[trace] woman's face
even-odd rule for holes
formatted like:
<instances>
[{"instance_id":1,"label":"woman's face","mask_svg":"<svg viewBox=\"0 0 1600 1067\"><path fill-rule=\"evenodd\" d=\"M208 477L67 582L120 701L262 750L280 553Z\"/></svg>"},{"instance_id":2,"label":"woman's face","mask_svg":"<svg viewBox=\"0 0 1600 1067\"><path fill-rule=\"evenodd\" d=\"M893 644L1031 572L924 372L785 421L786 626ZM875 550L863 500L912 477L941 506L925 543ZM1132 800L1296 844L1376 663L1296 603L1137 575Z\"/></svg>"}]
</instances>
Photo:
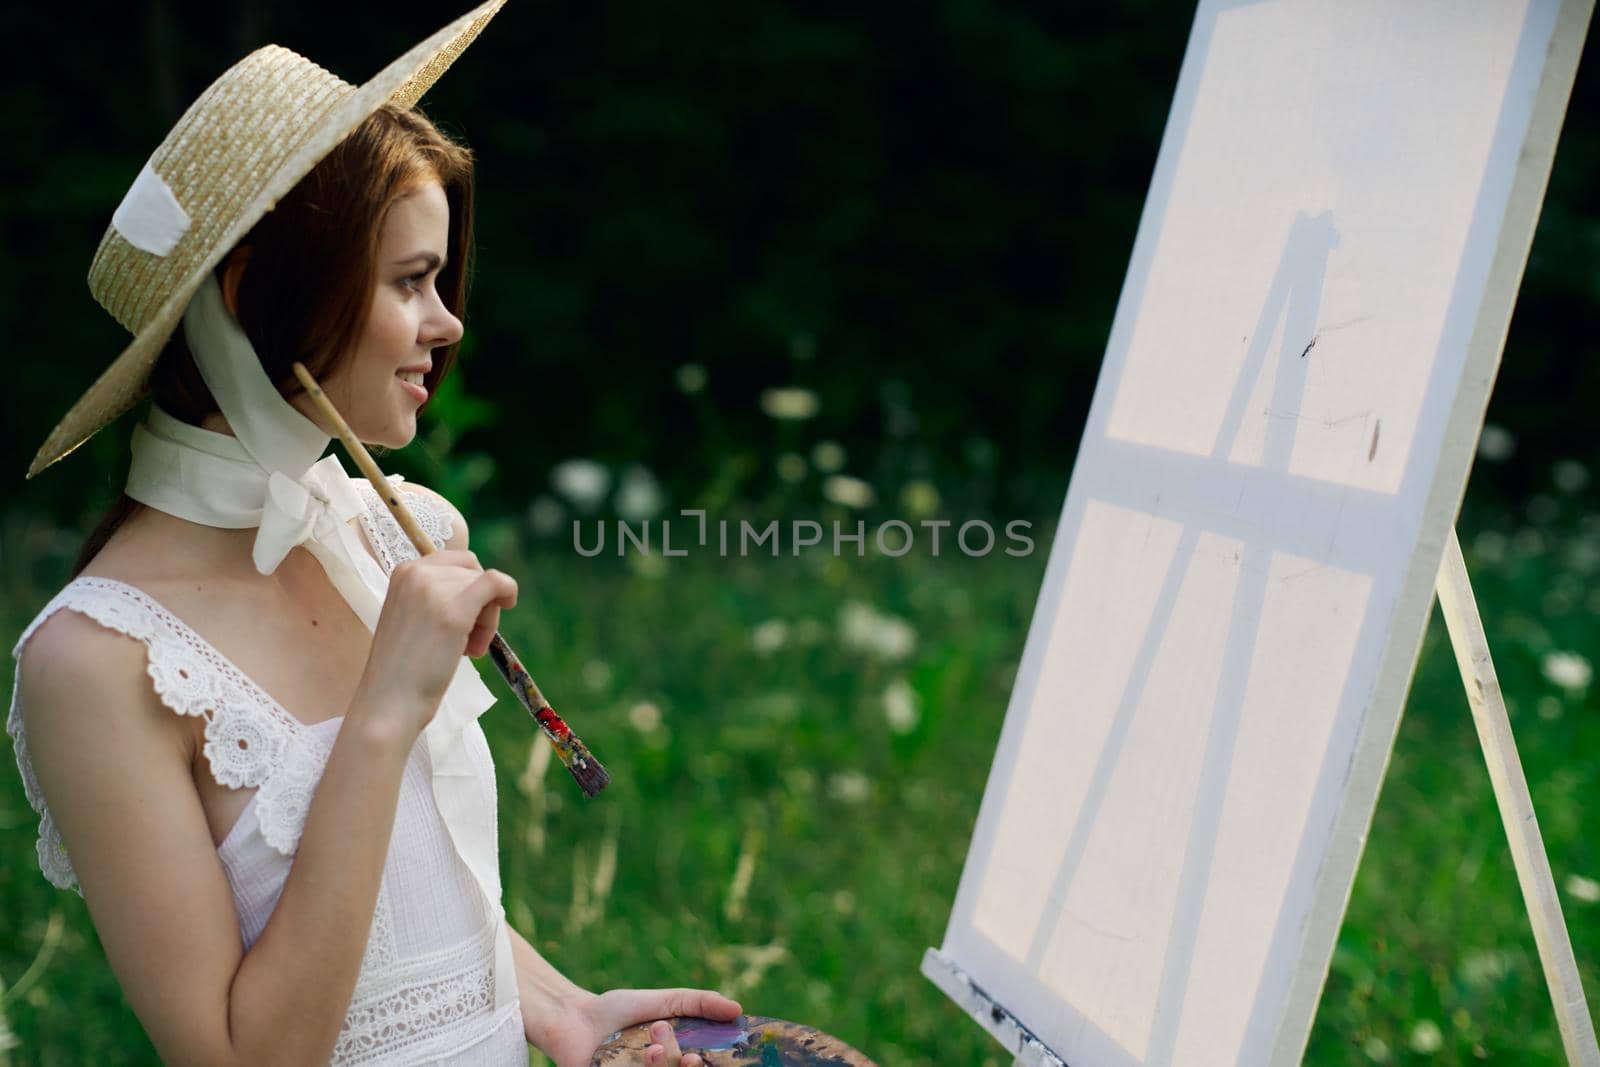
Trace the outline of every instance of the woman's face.
<instances>
[{"instance_id":1,"label":"woman's face","mask_svg":"<svg viewBox=\"0 0 1600 1067\"><path fill-rule=\"evenodd\" d=\"M418 185L393 205L381 229L375 287L367 323L351 357L319 384L361 441L398 449L409 443L417 433L416 412L427 397L419 381L433 365L432 350L455 343L462 335L462 323L444 306L435 284L448 248L449 205L443 187L433 179ZM294 398L297 408L321 425L323 421L311 398L303 394Z\"/></svg>"}]
</instances>

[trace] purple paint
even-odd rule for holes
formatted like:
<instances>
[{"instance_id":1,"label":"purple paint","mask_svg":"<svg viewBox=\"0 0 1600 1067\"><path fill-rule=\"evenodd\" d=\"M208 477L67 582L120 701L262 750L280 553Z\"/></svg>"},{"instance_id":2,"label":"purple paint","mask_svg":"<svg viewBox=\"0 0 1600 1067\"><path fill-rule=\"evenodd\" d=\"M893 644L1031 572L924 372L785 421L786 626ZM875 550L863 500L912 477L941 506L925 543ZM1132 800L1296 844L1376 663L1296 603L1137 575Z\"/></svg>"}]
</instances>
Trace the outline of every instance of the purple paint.
<instances>
[{"instance_id":1,"label":"purple paint","mask_svg":"<svg viewBox=\"0 0 1600 1067\"><path fill-rule=\"evenodd\" d=\"M680 1046L687 1048L710 1051L729 1050L745 1044L750 1036L750 1031L734 1023L718 1023L702 1019L685 1020L674 1032Z\"/></svg>"}]
</instances>

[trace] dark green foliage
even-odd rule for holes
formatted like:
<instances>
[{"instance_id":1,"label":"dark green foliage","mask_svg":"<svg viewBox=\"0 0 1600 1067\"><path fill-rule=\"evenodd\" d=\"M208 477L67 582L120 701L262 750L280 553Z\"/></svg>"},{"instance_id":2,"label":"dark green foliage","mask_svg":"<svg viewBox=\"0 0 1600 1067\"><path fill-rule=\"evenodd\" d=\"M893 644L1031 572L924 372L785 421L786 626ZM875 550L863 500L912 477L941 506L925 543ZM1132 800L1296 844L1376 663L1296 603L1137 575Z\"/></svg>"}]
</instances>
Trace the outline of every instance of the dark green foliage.
<instances>
[{"instance_id":1,"label":"dark green foliage","mask_svg":"<svg viewBox=\"0 0 1600 1067\"><path fill-rule=\"evenodd\" d=\"M1094 383L1194 10L1173 0L1069 8L960 0L913 9L744 3L675 8L627 0L609 5L511 4L426 100L427 110L472 145L480 160L480 254L459 388L490 403L487 419L457 400L433 404L434 430L388 462L450 491L471 515L520 518L559 461L574 455L649 466L676 505L714 494L762 498L778 454L823 438L845 445L849 470L889 496L914 475L933 478L953 509L1042 514L1058 507ZM82 285L91 253L124 189L184 105L234 59L269 39L297 49L358 82L454 10L412 2L327 12L306 2L174 5L171 1L100 10L87 31L65 8L14 5L0 19L11 40L52 40L52 47L23 50L0 92L0 220L9 254L0 258L0 329L14 358L4 405L5 468L19 473L56 420L127 340ZM1582 65L1489 420L1513 432L1517 451L1474 489L1518 505L1559 458L1597 465L1590 411L1600 399L1600 363L1590 357L1600 282L1600 227L1588 192L1598 185L1597 84ZM80 521L109 502L125 471L129 416L14 498L63 521ZM813 390L820 406L800 442L760 410L761 391L786 384ZM685 394L674 375L684 363L704 368L704 390ZM814 478L786 490L788 505L812 506L820 490Z\"/></svg>"}]
</instances>

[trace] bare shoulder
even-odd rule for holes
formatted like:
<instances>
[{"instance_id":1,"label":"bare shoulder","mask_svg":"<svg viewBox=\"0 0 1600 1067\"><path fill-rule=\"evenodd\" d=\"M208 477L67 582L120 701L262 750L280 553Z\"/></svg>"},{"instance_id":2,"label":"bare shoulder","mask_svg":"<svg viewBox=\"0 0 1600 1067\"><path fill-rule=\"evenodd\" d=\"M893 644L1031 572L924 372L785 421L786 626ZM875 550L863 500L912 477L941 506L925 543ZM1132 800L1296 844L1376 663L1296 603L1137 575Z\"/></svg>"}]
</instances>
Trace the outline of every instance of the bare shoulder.
<instances>
[{"instance_id":1,"label":"bare shoulder","mask_svg":"<svg viewBox=\"0 0 1600 1067\"><path fill-rule=\"evenodd\" d=\"M81 612L62 607L36 628L22 649L17 667L17 682L25 727L35 753L50 747L53 738L69 739L80 733L137 719L155 732L177 741L189 737L178 718L161 704L147 675L147 651L142 641L111 629Z\"/></svg>"},{"instance_id":2,"label":"bare shoulder","mask_svg":"<svg viewBox=\"0 0 1600 1067\"><path fill-rule=\"evenodd\" d=\"M85 614L64 607L46 619L27 640L18 663L18 683L22 696L22 713L31 735L38 709L59 703L93 708L85 715L104 715L110 703L93 697L117 697L115 704L125 705L143 689L149 689L151 704L158 704L153 686L138 684L146 675L146 650L142 641L106 627Z\"/></svg>"},{"instance_id":3,"label":"bare shoulder","mask_svg":"<svg viewBox=\"0 0 1600 1067\"><path fill-rule=\"evenodd\" d=\"M408 480L400 484L402 488L413 491L433 505L451 520L452 535L443 547L451 549L466 549L468 545L468 526L460 511L446 498L430 488L419 483Z\"/></svg>"}]
</instances>

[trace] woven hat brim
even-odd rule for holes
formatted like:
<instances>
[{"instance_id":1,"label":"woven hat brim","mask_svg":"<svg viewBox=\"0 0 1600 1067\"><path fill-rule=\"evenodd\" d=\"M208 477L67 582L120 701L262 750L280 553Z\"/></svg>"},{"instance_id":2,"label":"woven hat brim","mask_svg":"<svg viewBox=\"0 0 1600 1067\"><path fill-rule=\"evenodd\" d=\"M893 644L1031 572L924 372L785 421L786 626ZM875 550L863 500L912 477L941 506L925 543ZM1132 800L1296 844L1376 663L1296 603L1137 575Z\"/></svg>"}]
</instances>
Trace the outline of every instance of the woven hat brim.
<instances>
[{"instance_id":1,"label":"woven hat brim","mask_svg":"<svg viewBox=\"0 0 1600 1067\"><path fill-rule=\"evenodd\" d=\"M253 226L339 143L385 102L409 109L471 43L506 0L488 0L404 53L356 90L309 131L209 251L179 283L151 319L53 429L31 463L25 478L31 479L72 452L142 399L152 369L204 278Z\"/></svg>"}]
</instances>

